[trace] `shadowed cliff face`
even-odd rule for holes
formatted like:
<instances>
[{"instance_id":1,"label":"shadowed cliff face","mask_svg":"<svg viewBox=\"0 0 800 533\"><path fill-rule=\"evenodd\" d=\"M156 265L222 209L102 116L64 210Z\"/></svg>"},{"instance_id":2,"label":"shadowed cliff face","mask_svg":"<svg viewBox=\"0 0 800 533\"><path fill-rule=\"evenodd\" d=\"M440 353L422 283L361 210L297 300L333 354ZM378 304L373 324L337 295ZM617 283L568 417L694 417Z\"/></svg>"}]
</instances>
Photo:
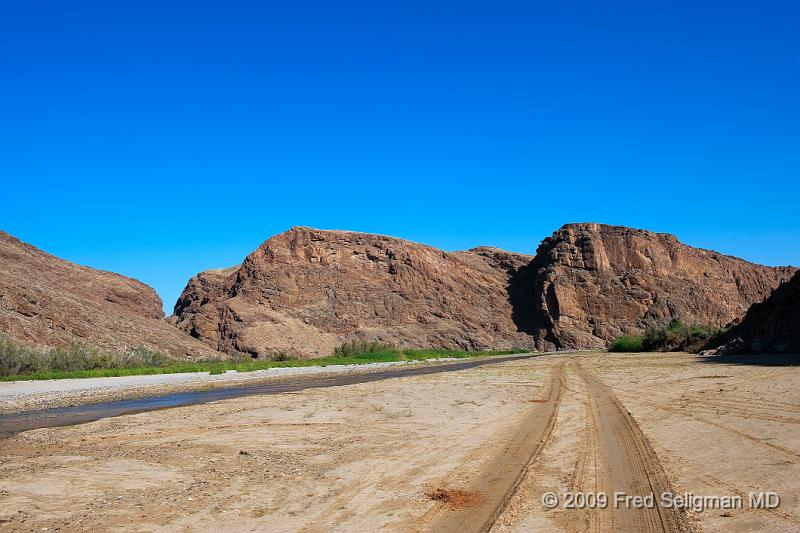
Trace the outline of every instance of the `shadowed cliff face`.
<instances>
[{"instance_id":1,"label":"shadowed cliff face","mask_svg":"<svg viewBox=\"0 0 800 533\"><path fill-rule=\"evenodd\" d=\"M719 351L723 353L787 353L800 354L800 271L788 281L779 286L764 302L755 304L750 308L740 323L730 330L727 337L734 340Z\"/></svg>"},{"instance_id":2,"label":"shadowed cliff face","mask_svg":"<svg viewBox=\"0 0 800 533\"><path fill-rule=\"evenodd\" d=\"M406 347L432 347L470 349L532 347L532 338L518 327L509 293L516 270L530 263L531 257L490 248L451 253L390 237L350 232L295 228L267 240L239 266L229 270L203 272L190 281L176 305L172 322L182 330L224 352L263 355L281 350L306 356L329 355L341 342L358 339L388 343Z\"/></svg>"},{"instance_id":3,"label":"shadowed cliff face","mask_svg":"<svg viewBox=\"0 0 800 533\"><path fill-rule=\"evenodd\" d=\"M535 269L535 288L534 334L539 349L602 348L617 335L640 332L649 323L665 324L675 317L689 323L723 326L743 315L752 304L764 300L774 288L793 274L794 268L761 266L715 252L686 246L670 235L616 226L587 223L565 225L540 244L533 264Z\"/></svg>"},{"instance_id":4,"label":"shadowed cliff face","mask_svg":"<svg viewBox=\"0 0 800 533\"><path fill-rule=\"evenodd\" d=\"M73 341L79 341L111 350L123 350L139 346L143 346L177 357L207 357L220 355L206 345L178 331L163 319L162 302L153 289L136 280L113 273L84 267L55 257L0 231L0 331L26 343L41 346L57 346Z\"/></svg>"}]
</instances>

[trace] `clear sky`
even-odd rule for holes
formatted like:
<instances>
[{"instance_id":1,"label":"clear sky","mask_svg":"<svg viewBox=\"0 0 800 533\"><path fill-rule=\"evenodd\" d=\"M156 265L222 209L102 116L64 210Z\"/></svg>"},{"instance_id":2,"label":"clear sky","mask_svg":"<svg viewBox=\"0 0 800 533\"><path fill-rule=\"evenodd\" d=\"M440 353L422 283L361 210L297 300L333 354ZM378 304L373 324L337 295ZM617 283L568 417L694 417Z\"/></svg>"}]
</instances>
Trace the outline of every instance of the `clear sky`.
<instances>
[{"instance_id":1,"label":"clear sky","mask_svg":"<svg viewBox=\"0 0 800 533\"><path fill-rule=\"evenodd\" d=\"M294 225L385 233L453 250L488 244L532 253L540 240L566 222L595 221L672 232L685 242L767 264L800 264L800 37L800 3L760 1L610 2L551 1L491 2L380 1L120 2L0 0L0 229L66 259L136 277L158 289L169 311L188 278L201 270L237 264L263 240Z\"/></svg>"}]
</instances>

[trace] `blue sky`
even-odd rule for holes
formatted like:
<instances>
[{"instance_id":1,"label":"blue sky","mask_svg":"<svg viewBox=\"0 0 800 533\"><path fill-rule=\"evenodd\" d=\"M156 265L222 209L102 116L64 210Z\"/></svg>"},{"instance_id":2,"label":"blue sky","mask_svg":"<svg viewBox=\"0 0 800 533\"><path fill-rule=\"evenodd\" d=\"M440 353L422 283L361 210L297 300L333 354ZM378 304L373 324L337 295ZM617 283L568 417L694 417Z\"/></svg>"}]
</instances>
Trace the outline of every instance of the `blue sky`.
<instances>
[{"instance_id":1,"label":"blue sky","mask_svg":"<svg viewBox=\"0 0 800 533\"><path fill-rule=\"evenodd\" d=\"M682 241L767 264L800 264L800 224L797 210L800 172L800 4L793 2L280 2L69 2L0 0L0 229L66 259L136 277L156 288L169 311L188 278L199 271L238 263L263 240L294 225L384 233L455 250L487 244L532 253L541 239L566 222L595 221L675 233Z\"/></svg>"}]
</instances>

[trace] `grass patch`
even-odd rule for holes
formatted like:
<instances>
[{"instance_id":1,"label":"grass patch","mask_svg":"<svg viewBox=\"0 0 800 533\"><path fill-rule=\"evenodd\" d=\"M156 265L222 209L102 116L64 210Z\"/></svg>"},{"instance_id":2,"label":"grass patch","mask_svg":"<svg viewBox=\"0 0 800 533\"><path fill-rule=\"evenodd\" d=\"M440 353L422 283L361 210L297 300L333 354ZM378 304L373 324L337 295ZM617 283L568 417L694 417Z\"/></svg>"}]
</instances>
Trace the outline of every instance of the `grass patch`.
<instances>
[{"instance_id":1,"label":"grass patch","mask_svg":"<svg viewBox=\"0 0 800 533\"><path fill-rule=\"evenodd\" d=\"M718 346L725 330L713 326L697 325L688 325L677 319L673 319L667 327L660 327L653 325L648 326L643 335L626 335L618 337L609 345L608 350L612 352L636 352L659 351L663 352L680 351L695 353L712 346Z\"/></svg>"},{"instance_id":2,"label":"grass patch","mask_svg":"<svg viewBox=\"0 0 800 533\"><path fill-rule=\"evenodd\" d=\"M275 353L265 360L238 358L225 360L177 361L161 354L141 348L119 353L107 352L81 344L73 344L48 350L39 350L25 346L7 337L0 336L0 381L35 380L123 376L199 372L208 372L213 375L232 370L246 372L281 367L300 367L363 364L381 362L502 355L527 352L527 349L495 351L481 351L471 352L458 350L418 349L399 349L388 345L373 343L346 343L334 351L334 355L315 359L299 359L284 353Z\"/></svg>"}]
</instances>

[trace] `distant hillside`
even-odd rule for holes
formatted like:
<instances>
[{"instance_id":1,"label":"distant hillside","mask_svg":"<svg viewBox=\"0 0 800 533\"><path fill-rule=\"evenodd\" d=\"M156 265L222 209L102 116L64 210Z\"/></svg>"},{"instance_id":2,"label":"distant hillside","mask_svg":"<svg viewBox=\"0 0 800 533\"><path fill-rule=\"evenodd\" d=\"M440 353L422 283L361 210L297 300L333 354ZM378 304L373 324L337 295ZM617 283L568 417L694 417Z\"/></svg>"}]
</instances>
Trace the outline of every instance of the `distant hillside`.
<instances>
[{"instance_id":1,"label":"distant hillside","mask_svg":"<svg viewBox=\"0 0 800 533\"><path fill-rule=\"evenodd\" d=\"M53 346L78 341L112 350L143 346L177 357L197 357L221 355L214 350L176 329L163 319L162 303L153 289L136 280L112 273L88 268L57 258L0 231L0 331L24 342L40 346Z\"/></svg>"},{"instance_id":2,"label":"distant hillside","mask_svg":"<svg viewBox=\"0 0 800 533\"><path fill-rule=\"evenodd\" d=\"M477 349L536 348L541 350L600 349L621 334L640 333L648 324L665 325L676 318L688 324L723 326L736 320L794 274L795 268L761 266L715 252L686 246L670 235L623 227L588 223L565 225L541 243L534 257L485 246L454 253L387 236L296 227L265 241L238 266L200 273L188 282L168 322L163 319L160 300L152 288L132 279L66 262L0 232L0 331L29 343L51 346L77 340L109 349L125 349L140 345L178 357L209 357L223 353L263 356L283 351L309 357L330 355L335 347L350 341L380 342L401 347ZM742 332L753 339L783 339L791 323L780 318L791 305L756 307L743 324ZM782 287L777 296L790 290Z\"/></svg>"}]
</instances>

